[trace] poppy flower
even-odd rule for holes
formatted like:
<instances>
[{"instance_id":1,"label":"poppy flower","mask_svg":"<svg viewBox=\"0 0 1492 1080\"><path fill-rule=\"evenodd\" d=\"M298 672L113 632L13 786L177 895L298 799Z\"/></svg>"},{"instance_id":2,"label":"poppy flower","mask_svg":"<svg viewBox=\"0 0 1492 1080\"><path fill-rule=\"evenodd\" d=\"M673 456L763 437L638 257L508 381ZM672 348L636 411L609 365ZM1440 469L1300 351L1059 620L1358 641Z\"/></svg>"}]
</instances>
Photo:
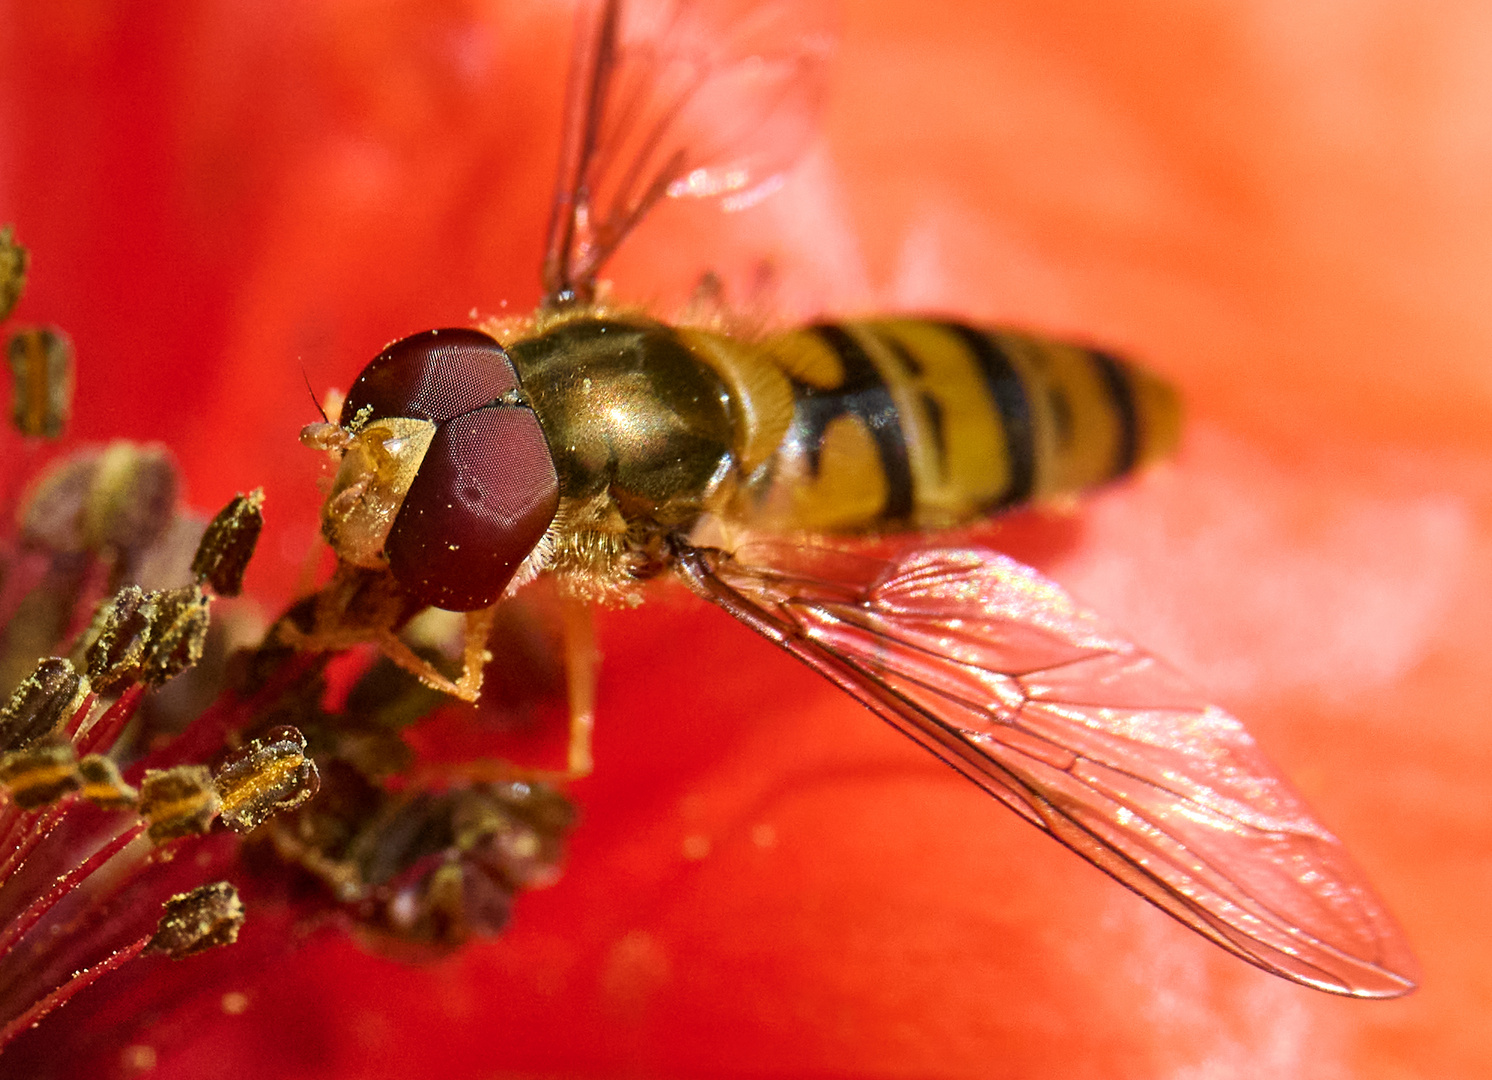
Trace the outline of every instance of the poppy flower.
<instances>
[{"instance_id":1,"label":"poppy flower","mask_svg":"<svg viewBox=\"0 0 1492 1080\"><path fill-rule=\"evenodd\" d=\"M1492 823L1479 769L1489 758L1485 651L1492 634L1486 275L1492 232L1486 128L1492 26L1477 5L1390 2L1351 12L1257 0L1224 6L877 0L846 6L823 138L774 197L732 216L707 206L663 206L611 265L620 296L676 306L707 268L743 289L765 263L783 317L913 308L1028 326L1125 350L1176 381L1187 403L1190 429L1179 460L1070 511L1026 512L995 528L994 543L1050 573L1197 680L1243 719L1358 858L1403 923L1424 965L1421 990L1393 1003L1336 1000L1258 972L1198 939L1035 831L732 620L668 590L638 611L602 612L597 772L571 789L582 814L557 884L522 896L504 933L425 964L387 958L332 928L305 933L293 905L250 910L240 943L184 959L142 958L84 990L0 1056L0 1074L325 1077L541 1075L1470 1075L1487 1058L1485 872ZM317 529L319 463L295 439L323 387L346 384L385 341L533 306L561 115L569 11L544 3L169 0L133 6L0 2L0 214L33 253L31 281L15 320L65 327L79 354L74 438L161 441L178 459L190 503L205 510L262 485L268 522L245 587L271 616L302 588ZM459 730L424 734L426 753L459 757Z\"/></svg>"}]
</instances>

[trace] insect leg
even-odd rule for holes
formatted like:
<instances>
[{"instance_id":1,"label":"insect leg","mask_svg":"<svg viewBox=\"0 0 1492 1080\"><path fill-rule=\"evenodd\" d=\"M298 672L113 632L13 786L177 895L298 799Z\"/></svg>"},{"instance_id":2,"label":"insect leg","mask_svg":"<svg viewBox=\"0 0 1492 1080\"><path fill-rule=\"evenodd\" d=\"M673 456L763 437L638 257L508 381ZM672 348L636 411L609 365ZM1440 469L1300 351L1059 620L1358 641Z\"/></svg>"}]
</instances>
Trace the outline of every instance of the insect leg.
<instances>
[{"instance_id":1,"label":"insect leg","mask_svg":"<svg viewBox=\"0 0 1492 1080\"><path fill-rule=\"evenodd\" d=\"M580 779L593 772L592 737L594 725L594 707L599 655L597 651L591 605L578 599L566 598L562 606L563 640L570 719L570 734L567 758L567 779Z\"/></svg>"},{"instance_id":2,"label":"insect leg","mask_svg":"<svg viewBox=\"0 0 1492 1080\"><path fill-rule=\"evenodd\" d=\"M444 779L456 774L468 782L506 783L517 779L553 785L566 783L589 776L594 768L592 749L595 694L599 663L591 604L575 598L564 598L560 605L561 646L565 657L566 689L570 717L566 764L563 770L533 769L491 759L466 762L455 768L442 769ZM473 623L479 621L478 636L468 638L467 672L476 672L476 689L480 689L481 667L488 655L485 645L496 610L492 608L468 614L468 634ZM408 665L401 657L385 650L390 659L437 689L457 695L468 676L453 684L425 665L425 671ZM405 646L404 650L416 665L424 663ZM474 661L470 651L474 643L483 659Z\"/></svg>"},{"instance_id":3,"label":"insect leg","mask_svg":"<svg viewBox=\"0 0 1492 1080\"><path fill-rule=\"evenodd\" d=\"M412 650L398 635L388 629L379 629L373 638L384 656L431 688L469 702L475 700L476 694L464 693L461 686L446 677ZM467 674L463 672L462 682Z\"/></svg>"},{"instance_id":4,"label":"insect leg","mask_svg":"<svg viewBox=\"0 0 1492 1080\"><path fill-rule=\"evenodd\" d=\"M492 657L486 646L496 614L495 605L480 610L467 612L464 619L463 670L457 682L456 696L467 702L475 701L480 693L485 665Z\"/></svg>"},{"instance_id":5,"label":"insect leg","mask_svg":"<svg viewBox=\"0 0 1492 1080\"><path fill-rule=\"evenodd\" d=\"M455 681L448 678L416 653L391 629L379 628L373 636L380 650L391 661L420 680L425 685L469 703L475 702L480 695L484 666L491 657L485 646L495 614L494 606L465 614L463 642L463 666L461 674Z\"/></svg>"}]
</instances>

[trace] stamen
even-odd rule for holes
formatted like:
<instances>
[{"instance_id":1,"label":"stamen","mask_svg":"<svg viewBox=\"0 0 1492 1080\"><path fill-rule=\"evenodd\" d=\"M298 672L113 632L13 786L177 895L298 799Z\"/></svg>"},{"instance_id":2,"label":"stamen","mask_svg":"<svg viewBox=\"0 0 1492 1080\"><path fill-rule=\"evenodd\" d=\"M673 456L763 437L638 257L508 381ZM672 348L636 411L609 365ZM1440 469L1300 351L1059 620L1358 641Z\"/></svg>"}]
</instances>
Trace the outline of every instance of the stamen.
<instances>
[{"instance_id":1,"label":"stamen","mask_svg":"<svg viewBox=\"0 0 1492 1080\"><path fill-rule=\"evenodd\" d=\"M183 958L234 941L256 899L292 897L285 926L317 923L334 911L367 941L397 954L442 953L501 928L517 891L552 882L574 810L561 794L541 784L454 770L442 781L412 767L413 754L399 733L444 702L409 679L389 687L384 664L365 672L337 706L327 706L323 670L331 654L309 651L277 630L237 669L237 688L208 685L209 704L184 727L160 721L154 691L196 665L208 648L214 602L238 593L262 527L262 491L238 496L207 527L193 554L181 544L174 467L163 449L120 444L67 457L40 479L22 505L22 539L0 543L0 690L15 685L0 707L0 1048L93 982L145 952ZM380 567L334 578L338 610L380 625L398 626L416 611ZM314 630L324 596L305 600L300 610ZM293 947L295 934L278 944L262 941L255 956ZM119 987L151 978L145 966L131 967ZM99 1043L84 1039L77 1059L91 1063ZM113 1026L105 1040L130 1036ZM90 1015L76 1004L66 1016Z\"/></svg>"},{"instance_id":2,"label":"stamen","mask_svg":"<svg viewBox=\"0 0 1492 1080\"><path fill-rule=\"evenodd\" d=\"M230 756L219 769L214 780L221 803L221 817L225 825L239 833L252 831L275 813L296 808L314 796L319 789L320 781L316 765L305 755L306 739L297 729L283 726L271 730L264 738L254 740Z\"/></svg>"},{"instance_id":3,"label":"stamen","mask_svg":"<svg viewBox=\"0 0 1492 1080\"><path fill-rule=\"evenodd\" d=\"M220 596L238 596L242 586L243 576L256 545L263 526L262 508L264 497L262 488L248 494L238 496L212 520L203 536L191 568L197 583L209 586Z\"/></svg>"},{"instance_id":4,"label":"stamen","mask_svg":"<svg viewBox=\"0 0 1492 1080\"><path fill-rule=\"evenodd\" d=\"M184 958L217 946L235 943L244 919L244 911L236 888L229 882L216 882L172 897L167 903L156 933L147 946L147 951L164 953L176 959Z\"/></svg>"},{"instance_id":5,"label":"stamen","mask_svg":"<svg viewBox=\"0 0 1492 1080\"><path fill-rule=\"evenodd\" d=\"M17 687L0 713L0 753L20 750L53 731L61 722L64 715L71 715L80 705L89 688L68 660L54 657L40 661L35 671Z\"/></svg>"},{"instance_id":6,"label":"stamen","mask_svg":"<svg viewBox=\"0 0 1492 1080\"><path fill-rule=\"evenodd\" d=\"M182 892L182 878L232 859L233 847L220 844L192 859L179 858L182 845L206 844L226 795L233 828L243 832L314 795L317 774L299 730L282 725L229 758L216 777L204 763L166 762L141 735L115 745L140 717L148 692L193 666L203 654L214 595L237 593L260 530L262 493L240 496L219 515L198 547L190 572L196 584L148 589L128 579L175 530L175 471L160 450L118 444L65 459L42 478L22 510L26 565L0 547L7 568L29 565L4 628L0 666L14 665L28 647L57 654L34 661L0 710L0 1046L90 983L146 950L184 957L235 939L245 914L235 886L223 881ZM75 614L99 581L125 579L88 622ZM241 701L217 737L255 724L255 710ZM153 934L141 934L140 922L158 903L163 913ZM84 676L66 655L83 656ZM78 625L87 625L74 643L66 635Z\"/></svg>"}]
</instances>

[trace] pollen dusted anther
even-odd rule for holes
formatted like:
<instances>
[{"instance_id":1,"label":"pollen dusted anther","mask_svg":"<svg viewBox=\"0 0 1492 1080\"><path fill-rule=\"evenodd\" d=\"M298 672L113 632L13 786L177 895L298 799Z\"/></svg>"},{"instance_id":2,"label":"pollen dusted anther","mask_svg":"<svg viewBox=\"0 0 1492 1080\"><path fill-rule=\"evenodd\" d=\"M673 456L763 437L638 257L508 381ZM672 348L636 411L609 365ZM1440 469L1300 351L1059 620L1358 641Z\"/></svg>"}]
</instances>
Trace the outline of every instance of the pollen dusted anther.
<instances>
[{"instance_id":1,"label":"pollen dusted anther","mask_svg":"<svg viewBox=\"0 0 1492 1080\"><path fill-rule=\"evenodd\" d=\"M138 802L138 812L149 823L148 836L157 844L187 836L206 833L218 812L220 799L209 768L201 765L184 765L165 770L147 770L142 779Z\"/></svg>"},{"instance_id":2,"label":"pollen dusted anther","mask_svg":"<svg viewBox=\"0 0 1492 1080\"><path fill-rule=\"evenodd\" d=\"M17 806L24 810L36 809L79 789L83 782L77 771L78 758L73 743L66 738L48 738L0 757L0 783Z\"/></svg>"},{"instance_id":3,"label":"pollen dusted anther","mask_svg":"<svg viewBox=\"0 0 1492 1080\"><path fill-rule=\"evenodd\" d=\"M137 679L159 686L197 662L202 653L208 628L211 597L199 586L145 592L133 585L124 587L99 613L92 630L93 640L87 651L88 677L95 690L106 693L116 690L125 682Z\"/></svg>"},{"instance_id":4,"label":"pollen dusted anther","mask_svg":"<svg viewBox=\"0 0 1492 1080\"><path fill-rule=\"evenodd\" d=\"M176 959L188 957L217 946L234 943L245 919L243 907L236 888L229 882L218 882L198 887L190 892L174 896L167 902L156 933L147 946L147 951L164 953Z\"/></svg>"},{"instance_id":5,"label":"pollen dusted anther","mask_svg":"<svg viewBox=\"0 0 1492 1080\"><path fill-rule=\"evenodd\" d=\"M20 750L54 730L64 718L78 708L90 690L88 682L78 674L71 662L65 658L51 657L38 662L35 671L18 685L0 713L0 752Z\"/></svg>"},{"instance_id":6,"label":"pollen dusted anther","mask_svg":"<svg viewBox=\"0 0 1492 1080\"><path fill-rule=\"evenodd\" d=\"M243 577L262 531L264 494L261 487L246 495L237 496L213 518L202 537L190 570L199 584L209 586L219 596L232 597L240 594Z\"/></svg>"},{"instance_id":7,"label":"pollen dusted anther","mask_svg":"<svg viewBox=\"0 0 1492 1080\"><path fill-rule=\"evenodd\" d=\"M147 949L181 957L233 940L244 915L234 887L226 882L194 888L202 880L245 871L229 831L213 827L226 796L235 829L249 829L270 815L304 804L315 791L316 771L299 732L282 724L227 763L219 778L189 759L216 756L237 733L268 729L268 702L226 693L223 668L198 669L193 694L208 707L208 724L176 711L192 694L167 703L152 693L210 652L212 598L237 591L260 529L260 493L234 499L192 550L201 526L177 513L175 467L162 448L119 442L65 456L36 478L19 510L19 533L0 534L0 604L0 683L9 693L0 714L0 906L10 913L0 924L0 1048L33 1026L50 1011L111 971L136 971L130 960Z\"/></svg>"},{"instance_id":8,"label":"pollen dusted anther","mask_svg":"<svg viewBox=\"0 0 1492 1080\"><path fill-rule=\"evenodd\" d=\"M311 799L319 791L320 779L316 764L306 754L307 740L296 728L284 726L275 728L229 755L214 774L214 783L221 802L219 814L226 826L240 833L252 831L274 814L295 809Z\"/></svg>"}]
</instances>

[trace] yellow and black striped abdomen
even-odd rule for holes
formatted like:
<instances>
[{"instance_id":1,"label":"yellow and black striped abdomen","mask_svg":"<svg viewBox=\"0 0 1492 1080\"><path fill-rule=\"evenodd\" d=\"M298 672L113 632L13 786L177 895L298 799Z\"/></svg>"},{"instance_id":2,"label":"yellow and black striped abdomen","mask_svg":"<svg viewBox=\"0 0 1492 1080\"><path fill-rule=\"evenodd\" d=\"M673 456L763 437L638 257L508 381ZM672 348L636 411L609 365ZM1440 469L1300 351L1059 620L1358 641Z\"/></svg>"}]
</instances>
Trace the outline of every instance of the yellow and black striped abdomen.
<instances>
[{"instance_id":1,"label":"yellow and black striped abdomen","mask_svg":"<svg viewBox=\"0 0 1492 1080\"><path fill-rule=\"evenodd\" d=\"M1167 453L1177 441L1180 406L1166 383L1108 354L1012 331L978 329L960 323L919 319L877 319L811 326L770 337L749 347L763 363L750 379L728 378L760 446L742 454L743 482L730 513L763 528L841 532L947 527L1025 502L1093 488ZM751 370L738 353L730 367ZM705 349L720 359L719 338Z\"/></svg>"}]
</instances>

